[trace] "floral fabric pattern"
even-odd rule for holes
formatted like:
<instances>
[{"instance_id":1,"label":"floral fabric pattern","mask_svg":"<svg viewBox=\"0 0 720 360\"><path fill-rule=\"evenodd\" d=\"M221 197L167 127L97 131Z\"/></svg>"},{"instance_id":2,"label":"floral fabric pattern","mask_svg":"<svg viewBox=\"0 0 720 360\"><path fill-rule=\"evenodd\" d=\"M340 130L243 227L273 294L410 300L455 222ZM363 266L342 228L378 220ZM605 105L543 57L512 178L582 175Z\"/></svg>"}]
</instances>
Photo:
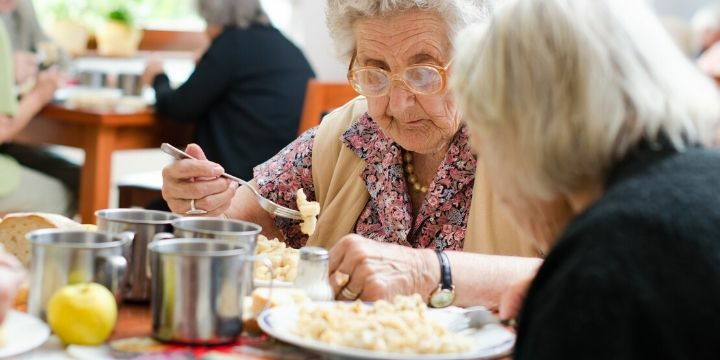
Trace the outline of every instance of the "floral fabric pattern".
<instances>
[{"instance_id":1,"label":"floral fabric pattern","mask_svg":"<svg viewBox=\"0 0 720 360\"><path fill-rule=\"evenodd\" d=\"M475 174L476 160L469 147L467 131L464 127L456 134L419 210L417 217L413 219L412 204L403 168L402 151L399 145L385 135L368 114L365 114L342 135L342 142L367 164L362 176L370 197L355 226L355 233L374 240L419 248L438 248L450 250L462 250L470 207ZM270 160L255 168L255 175L261 194L282 205L295 208L294 193L302 187L310 200L315 200L315 191L312 179L312 146L316 131L312 129L304 134ZM297 222L276 218L276 224L286 238L288 245L295 247L303 247L308 237L300 233Z\"/></svg>"}]
</instances>

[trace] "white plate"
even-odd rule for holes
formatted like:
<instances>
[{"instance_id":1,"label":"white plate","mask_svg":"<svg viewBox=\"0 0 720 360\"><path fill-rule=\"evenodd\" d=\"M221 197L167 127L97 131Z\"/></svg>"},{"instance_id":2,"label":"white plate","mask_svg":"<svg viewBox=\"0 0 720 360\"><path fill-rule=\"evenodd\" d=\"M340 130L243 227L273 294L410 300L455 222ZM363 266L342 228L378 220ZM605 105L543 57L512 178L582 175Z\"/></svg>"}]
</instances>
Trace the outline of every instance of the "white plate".
<instances>
[{"instance_id":1,"label":"white plate","mask_svg":"<svg viewBox=\"0 0 720 360\"><path fill-rule=\"evenodd\" d=\"M43 322L37 318L21 312L14 311L10 311L7 316L3 325L4 329L5 345L0 348L0 358L15 356L34 349L42 345L48 338L50 334L50 328Z\"/></svg>"},{"instance_id":2,"label":"white plate","mask_svg":"<svg viewBox=\"0 0 720 360\"><path fill-rule=\"evenodd\" d=\"M426 355L374 352L365 350L327 344L319 341L302 338L294 334L291 330L295 325L298 319L298 305L288 305L271 309L262 313L258 319L258 323L262 330L271 336L288 343L310 350L343 358L362 359L408 360L412 359L435 360L448 360L452 359L463 360L492 358L510 354L515 342L515 334L498 325L491 325L467 335L472 338L475 348L468 352L462 353ZM429 309L429 317L444 324L448 324L460 315L457 311L442 309ZM316 306L329 306L333 302L316 303Z\"/></svg>"}]
</instances>

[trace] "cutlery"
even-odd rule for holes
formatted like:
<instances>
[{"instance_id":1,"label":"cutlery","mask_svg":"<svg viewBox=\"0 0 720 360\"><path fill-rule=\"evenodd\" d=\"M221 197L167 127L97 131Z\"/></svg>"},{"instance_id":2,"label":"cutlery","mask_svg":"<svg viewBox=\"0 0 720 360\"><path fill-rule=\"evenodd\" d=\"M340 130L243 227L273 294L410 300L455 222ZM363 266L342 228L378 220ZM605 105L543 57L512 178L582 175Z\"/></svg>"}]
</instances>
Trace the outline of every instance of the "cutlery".
<instances>
[{"instance_id":1,"label":"cutlery","mask_svg":"<svg viewBox=\"0 0 720 360\"><path fill-rule=\"evenodd\" d=\"M295 220L303 220L299 212L299 211L282 206L264 197L252 186L244 180L226 173L224 173L220 176L235 181L242 185L246 185L255 195L257 200L262 208L268 212L277 216ZM163 143L161 146L161 150L178 160L187 159L192 159L197 160L197 159L167 143Z\"/></svg>"}]
</instances>

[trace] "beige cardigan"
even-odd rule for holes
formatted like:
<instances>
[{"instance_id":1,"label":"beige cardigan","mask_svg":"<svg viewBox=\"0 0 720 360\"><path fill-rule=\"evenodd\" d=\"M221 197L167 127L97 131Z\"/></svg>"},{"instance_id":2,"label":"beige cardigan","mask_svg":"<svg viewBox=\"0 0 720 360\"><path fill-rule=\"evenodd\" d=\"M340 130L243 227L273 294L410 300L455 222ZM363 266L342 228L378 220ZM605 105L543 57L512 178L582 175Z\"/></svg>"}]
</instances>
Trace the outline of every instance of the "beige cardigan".
<instances>
[{"instance_id":1,"label":"beige cardigan","mask_svg":"<svg viewBox=\"0 0 720 360\"><path fill-rule=\"evenodd\" d=\"M318 220L316 232L308 239L308 245L330 248L343 236L353 232L355 225L369 198L369 194L360 175L367 164L341 142L341 136L352 124L367 111L367 103L363 97L358 97L324 117L314 140L312 159L312 172L316 195L322 209ZM538 252L529 239L522 238L516 227L501 208L500 203L490 190L488 181L480 162L478 161L466 236L464 243L464 251L496 255L539 256Z\"/></svg>"}]
</instances>

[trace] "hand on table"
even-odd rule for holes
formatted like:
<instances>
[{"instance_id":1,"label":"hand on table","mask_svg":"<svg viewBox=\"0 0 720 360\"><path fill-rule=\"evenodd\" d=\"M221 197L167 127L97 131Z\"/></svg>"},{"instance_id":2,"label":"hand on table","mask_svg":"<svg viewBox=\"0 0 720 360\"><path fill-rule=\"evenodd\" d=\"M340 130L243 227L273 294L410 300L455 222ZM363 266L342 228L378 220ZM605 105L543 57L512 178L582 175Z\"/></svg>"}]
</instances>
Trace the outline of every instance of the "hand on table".
<instances>
[{"instance_id":1,"label":"hand on table","mask_svg":"<svg viewBox=\"0 0 720 360\"><path fill-rule=\"evenodd\" d=\"M155 58L150 58L147 62L146 67L143 73L141 78L143 83L144 84L152 86L154 80L157 75L164 73L163 64L159 59Z\"/></svg>"},{"instance_id":2,"label":"hand on table","mask_svg":"<svg viewBox=\"0 0 720 360\"><path fill-rule=\"evenodd\" d=\"M17 84L21 84L36 75L38 71L38 64L34 54L30 52L24 51L15 51L13 54L13 63L15 75L15 80Z\"/></svg>"},{"instance_id":3,"label":"hand on table","mask_svg":"<svg viewBox=\"0 0 720 360\"><path fill-rule=\"evenodd\" d=\"M499 317L503 320L515 319L519 314L528 291L534 277L534 276L520 280L509 286L509 287L503 294L500 301L499 310Z\"/></svg>"},{"instance_id":4,"label":"hand on table","mask_svg":"<svg viewBox=\"0 0 720 360\"><path fill-rule=\"evenodd\" d=\"M37 94L43 103L47 103L52 100L55 93L65 80L64 75L55 66L49 69L41 72L38 75L36 83L31 91Z\"/></svg>"},{"instance_id":5,"label":"hand on table","mask_svg":"<svg viewBox=\"0 0 720 360\"><path fill-rule=\"evenodd\" d=\"M382 299L390 300L396 295L407 295L417 293L426 298L437 285L430 274L440 271L436 256L431 250L422 250L391 244L385 244L356 235L352 234L344 237L330 250L329 270L331 275L329 279L338 300L353 300L357 298L367 301L372 301Z\"/></svg>"},{"instance_id":6,"label":"hand on table","mask_svg":"<svg viewBox=\"0 0 720 360\"><path fill-rule=\"evenodd\" d=\"M15 296L25 277L26 273L20 262L14 257L8 253L7 254L0 245L0 324L2 324L9 310L10 310L14 303Z\"/></svg>"},{"instance_id":7,"label":"hand on table","mask_svg":"<svg viewBox=\"0 0 720 360\"><path fill-rule=\"evenodd\" d=\"M195 144L189 144L185 151L198 160L185 159L177 161L163 169L163 181L162 194L172 211L179 214L184 214L191 209L190 200L195 199L195 208L207 211L206 216L220 216L229 206L239 184L219 176L225 171L220 165L207 160L201 148Z\"/></svg>"}]
</instances>

